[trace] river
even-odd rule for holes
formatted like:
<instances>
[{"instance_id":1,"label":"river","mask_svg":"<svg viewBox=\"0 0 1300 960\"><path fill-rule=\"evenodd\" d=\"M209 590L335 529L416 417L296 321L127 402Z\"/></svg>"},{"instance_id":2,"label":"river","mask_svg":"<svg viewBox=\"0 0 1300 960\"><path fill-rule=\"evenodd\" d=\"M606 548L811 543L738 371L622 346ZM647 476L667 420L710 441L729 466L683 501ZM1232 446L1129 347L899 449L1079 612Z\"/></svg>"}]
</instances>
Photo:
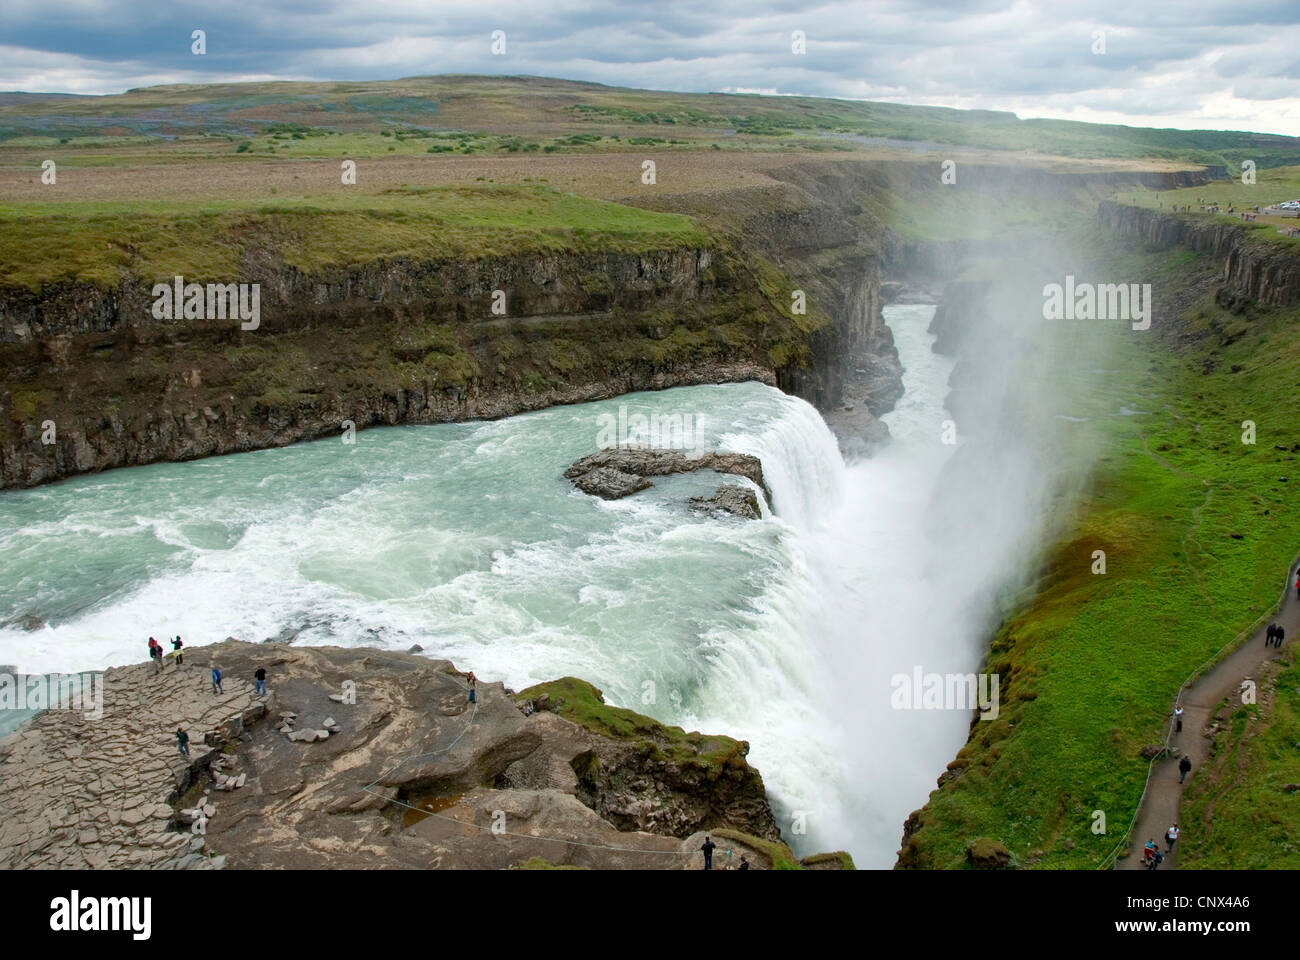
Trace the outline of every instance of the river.
<instances>
[{"instance_id":1,"label":"river","mask_svg":"<svg viewBox=\"0 0 1300 960\"><path fill-rule=\"evenodd\" d=\"M297 631L294 643L421 647L515 688L569 674L594 682L612 702L685 727L747 739L786 833L798 852L847 848L862 867L891 866L907 813L919 806L965 737L970 711L892 709L890 677L913 670L966 672L976 668L986 636L964 610L971 599L945 590L942 540L927 522L941 469L956 447L941 443L950 361L930 351L930 306L892 306L885 309L904 366L904 397L886 419L894 440L874 458L846 466L822 418L806 402L757 383L688 387L542 411L498 421L373 429L343 438L190 462L127 468L0 496L0 622L34 614L48 625L31 633L15 625L0 630L0 661L30 672L89 670L146 659L146 637L184 636L188 648L232 637L257 641ZM722 478L704 474L666 478L631 498L609 503L578 493L560 476L567 464L593 450L620 406L625 414L680 415L695 428L699 445L760 456L775 510L761 522L713 518L686 510L687 497L712 492Z\"/></svg>"}]
</instances>

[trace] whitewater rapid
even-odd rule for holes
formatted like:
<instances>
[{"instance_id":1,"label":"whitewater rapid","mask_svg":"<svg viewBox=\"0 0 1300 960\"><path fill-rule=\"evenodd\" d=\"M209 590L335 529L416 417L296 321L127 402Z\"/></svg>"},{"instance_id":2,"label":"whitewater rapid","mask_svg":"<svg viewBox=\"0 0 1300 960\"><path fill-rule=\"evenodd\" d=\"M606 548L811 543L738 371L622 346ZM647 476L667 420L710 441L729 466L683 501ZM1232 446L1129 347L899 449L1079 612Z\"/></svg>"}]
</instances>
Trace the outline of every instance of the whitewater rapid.
<instances>
[{"instance_id":1,"label":"whitewater rapid","mask_svg":"<svg viewBox=\"0 0 1300 960\"><path fill-rule=\"evenodd\" d=\"M944 546L926 523L943 466L955 448L941 442L950 362L930 351L930 306L886 307L904 369L905 396L886 419L894 439L875 458L846 466L824 421L808 403L757 383L690 387L554 409L493 422L386 428L359 432L353 445L336 439L187 463L132 468L0 496L0 623L35 615L47 625L33 632L13 623L0 629L0 662L30 672L87 670L144 660L147 637L183 636L191 647L232 637L256 641L293 633L297 642L422 648L516 688L570 673L591 680L614 702L683 726L747 739L792 844L801 852L845 847L862 866L891 866L905 815L920 804L964 738L969 712L892 710L889 680L897 672L974 670L984 638L964 614L966 598L945 595ZM635 497L608 503L578 493L560 476L566 465L596 448L600 422L620 409L692 418L699 445L760 456L776 512L762 521L719 520L688 512L684 501L736 479L704 474L665 478Z\"/></svg>"}]
</instances>

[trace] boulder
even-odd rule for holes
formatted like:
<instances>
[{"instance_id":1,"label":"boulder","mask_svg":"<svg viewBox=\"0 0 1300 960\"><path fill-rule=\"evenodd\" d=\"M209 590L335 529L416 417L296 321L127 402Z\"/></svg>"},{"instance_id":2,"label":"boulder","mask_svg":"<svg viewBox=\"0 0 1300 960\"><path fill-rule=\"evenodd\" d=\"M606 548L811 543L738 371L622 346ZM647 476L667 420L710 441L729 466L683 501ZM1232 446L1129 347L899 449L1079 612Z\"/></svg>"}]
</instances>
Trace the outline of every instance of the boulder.
<instances>
[{"instance_id":1,"label":"boulder","mask_svg":"<svg viewBox=\"0 0 1300 960\"><path fill-rule=\"evenodd\" d=\"M688 503L692 510L707 513L714 516L725 514L746 519L761 519L761 511L757 496L753 490L736 485L723 485L718 487L714 494L708 497L692 497Z\"/></svg>"},{"instance_id":2,"label":"boulder","mask_svg":"<svg viewBox=\"0 0 1300 960\"><path fill-rule=\"evenodd\" d=\"M609 500L619 499L653 486L652 482L636 475L624 472L611 467L599 467L581 475L574 479L575 485L585 493Z\"/></svg>"},{"instance_id":3,"label":"boulder","mask_svg":"<svg viewBox=\"0 0 1300 960\"><path fill-rule=\"evenodd\" d=\"M1011 853L1005 845L994 839L981 837L969 842L966 848L966 855L968 863L975 869L1006 869L1011 863Z\"/></svg>"}]
</instances>

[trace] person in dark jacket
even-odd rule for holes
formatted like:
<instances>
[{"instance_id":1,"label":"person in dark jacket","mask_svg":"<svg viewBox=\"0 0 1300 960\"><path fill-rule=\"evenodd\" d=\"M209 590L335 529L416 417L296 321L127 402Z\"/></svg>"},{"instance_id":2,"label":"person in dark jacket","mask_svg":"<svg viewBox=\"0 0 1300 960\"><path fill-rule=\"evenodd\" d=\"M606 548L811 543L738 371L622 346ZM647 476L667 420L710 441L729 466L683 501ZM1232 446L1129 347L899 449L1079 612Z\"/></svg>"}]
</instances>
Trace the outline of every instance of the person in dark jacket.
<instances>
[{"instance_id":1,"label":"person in dark jacket","mask_svg":"<svg viewBox=\"0 0 1300 960\"><path fill-rule=\"evenodd\" d=\"M711 839L711 836L706 836L705 840L700 849L704 855L704 870L710 870L712 866L712 855L713 851L716 846Z\"/></svg>"},{"instance_id":2,"label":"person in dark jacket","mask_svg":"<svg viewBox=\"0 0 1300 960\"><path fill-rule=\"evenodd\" d=\"M189 757L190 753L188 744L189 740L189 736L183 727L178 727L176 733L178 744L178 750L180 754Z\"/></svg>"},{"instance_id":3,"label":"person in dark jacket","mask_svg":"<svg viewBox=\"0 0 1300 960\"><path fill-rule=\"evenodd\" d=\"M181 638L178 634L171 642L173 646L174 651L178 668L183 665L183 651L182 653L183 643Z\"/></svg>"},{"instance_id":4,"label":"person in dark jacket","mask_svg":"<svg viewBox=\"0 0 1300 960\"><path fill-rule=\"evenodd\" d=\"M259 695L266 695L266 672L264 668L259 666L254 675L255 679L255 692Z\"/></svg>"},{"instance_id":5,"label":"person in dark jacket","mask_svg":"<svg viewBox=\"0 0 1300 960\"><path fill-rule=\"evenodd\" d=\"M1180 774L1180 783L1183 783L1188 772L1190 772L1192 768L1192 763L1189 758L1185 754L1180 761L1178 767Z\"/></svg>"},{"instance_id":6,"label":"person in dark jacket","mask_svg":"<svg viewBox=\"0 0 1300 960\"><path fill-rule=\"evenodd\" d=\"M212 666L211 675L212 687L213 693L220 694L224 694L222 683L222 673L218 665L214 663Z\"/></svg>"}]
</instances>

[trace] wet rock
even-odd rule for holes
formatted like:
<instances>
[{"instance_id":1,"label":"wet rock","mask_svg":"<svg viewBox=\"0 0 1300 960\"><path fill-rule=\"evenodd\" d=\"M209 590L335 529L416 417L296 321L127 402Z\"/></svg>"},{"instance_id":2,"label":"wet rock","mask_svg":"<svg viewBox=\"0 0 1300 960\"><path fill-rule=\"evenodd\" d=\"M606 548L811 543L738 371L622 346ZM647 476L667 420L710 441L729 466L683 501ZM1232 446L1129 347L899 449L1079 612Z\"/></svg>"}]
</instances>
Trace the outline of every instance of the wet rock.
<instances>
[{"instance_id":1,"label":"wet rock","mask_svg":"<svg viewBox=\"0 0 1300 960\"><path fill-rule=\"evenodd\" d=\"M652 482L641 477L610 467L598 467L574 478L575 485L585 493L609 500L619 499L653 486Z\"/></svg>"},{"instance_id":2,"label":"wet rock","mask_svg":"<svg viewBox=\"0 0 1300 960\"><path fill-rule=\"evenodd\" d=\"M746 519L761 519L761 512L757 495L750 489L735 485L722 485L710 497L695 497L690 499L689 504L692 510L708 513L712 515L725 514Z\"/></svg>"},{"instance_id":3,"label":"wet rock","mask_svg":"<svg viewBox=\"0 0 1300 960\"><path fill-rule=\"evenodd\" d=\"M42 618L34 614L26 614L19 617L0 623L0 629L16 627L27 632L34 632L45 628L47 624Z\"/></svg>"},{"instance_id":4,"label":"wet rock","mask_svg":"<svg viewBox=\"0 0 1300 960\"><path fill-rule=\"evenodd\" d=\"M596 492L583 487L584 478L596 471L608 470L638 478L673 475L705 469L747 477L768 495L760 459L751 455L722 452L713 452L692 456L676 450L642 447L616 447L598 451L580 459L565 470L564 476L586 492ZM587 481L593 485L602 485L606 482L630 482L606 473L607 480Z\"/></svg>"}]
</instances>

